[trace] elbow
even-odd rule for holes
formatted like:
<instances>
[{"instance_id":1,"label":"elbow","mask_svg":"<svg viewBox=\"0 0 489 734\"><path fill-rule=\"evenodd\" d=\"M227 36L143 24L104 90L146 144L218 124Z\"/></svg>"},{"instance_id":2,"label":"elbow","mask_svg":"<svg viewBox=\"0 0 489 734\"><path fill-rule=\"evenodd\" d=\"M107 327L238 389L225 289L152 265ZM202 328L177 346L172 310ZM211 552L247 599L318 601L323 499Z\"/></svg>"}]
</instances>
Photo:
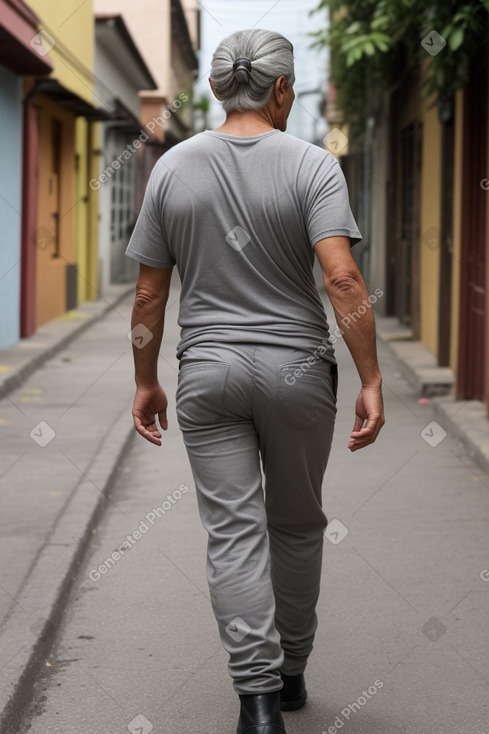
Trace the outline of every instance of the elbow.
<instances>
[{"instance_id":1,"label":"elbow","mask_svg":"<svg viewBox=\"0 0 489 734\"><path fill-rule=\"evenodd\" d=\"M136 308L142 309L150 307L157 304L161 303L161 295L156 293L152 289L145 287L137 287L136 292L134 304L135 304Z\"/></svg>"},{"instance_id":2,"label":"elbow","mask_svg":"<svg viewBox=\"0 0 489 734\"><path fill-rule=\"evenodd\" d=\"M351 270L346 270L333 273L330 277L324 277L325 285L327 292L333 291L339 293L346 294L351 293L356 291L360 285L358 277L358 274Z\"/></svg>"}]
</instances>

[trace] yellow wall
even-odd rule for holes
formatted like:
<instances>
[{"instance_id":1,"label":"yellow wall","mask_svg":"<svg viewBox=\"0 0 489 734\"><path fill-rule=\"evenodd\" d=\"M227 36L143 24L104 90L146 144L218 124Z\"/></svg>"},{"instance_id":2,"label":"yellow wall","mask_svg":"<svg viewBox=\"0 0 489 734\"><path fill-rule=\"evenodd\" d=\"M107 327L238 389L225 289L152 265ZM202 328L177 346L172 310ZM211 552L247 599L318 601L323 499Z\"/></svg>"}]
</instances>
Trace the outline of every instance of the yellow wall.
<instances>
[{"instance_id":1,"label":"yellow wall","mask_svg":"<svg viewBox=\"0 0 489 734\"><path fill-rule=\"evenodd\" d=\"M98 286L98 192L92 190L88 185L88 181L97 176L98 159L94 150L98 135L93 132L94 123L89 123L83 118L78 118L76 124L76 158L77 162L76 183L76 256L78 267L78 279L77 290L79 303L89 300L95 300L99 297Z\"/></svg>"},{"instance_id":2,"label":"yellow wall","mask_svg":"<svg viewBox=\"0 0 489 734\"><path fill-rule=\"evenodd\" d=\"M420 227L421 238L420 255L421 279L420 295L421 305L421 341L432 353L437 354L438 348L438 335L439 269L439 250L431 248L423 241L424 235L434 227L439 232L440 225L441 147L440 126L436 105L430 107L431 100L425 103L423 114L423 139L421 185L421 204Z\"/></svg>"},{"instance_id":3,"label":"yellow wall","mask_svg":"<svg viewBox=\"0 0 489 734\"><path fill-rule=\"evenodd\" d=\"M457 372L458 362L459 328L460 290L461 230L462 218L461 214L462 204L462 165L463 143L463 92L459 91L456 95L455 104L455 148L454 167L453 220L453 247L452 270L452 299L451 332L450 366L455 373Z\"/></svg>"},{"instance_id":4,"label":"yellow wall","mask_svg":"<svg viewBox=\"0 0 489 734\"><path fill-rule=\"evenodd\" d=\"M87 153L87 132L88 122L83 118L78 118L76 122L75 133L76 175L76 202L75 216L76 238L76 259L78 266L78 280L77 285L79 302L86 300L86 280L89 255L88 238L88 221L87 212L88 208L87 191L87 183L88 179L87 170L88 166Z\"/></svg>"},{"instance_id":5,"label":"yellow wall","mask_svg":"<svg viewBox=\"0 0 489 734\"><path fill-rule=\"evenodd\" d=\"M78 0L29 0L29 4L40 17L40 29L48 33L55 43L48 53L54 66L54 71L51 76L55 78L64 86L90 103L93 103L93 82L92 77L94 62L94 29L93 0L86 0L82 2ZM48 37L47 48L52 43ZM46 48L46 39L42 43Z\"/></svg>"},{"instance_id":6,"label":"yellow wall","mask_svg":"<svg viewBox=\"0 0 489 734\"><path fill-rule=\"evenodd\" d=\"M99 219L99 193L88 187L87 192L89 205L88 226L88 240L89 255L87 269L87 281L89 285L86 292L86 300L94 300L100 297L99 287L99 272L98 241ZM89 153L88 164L89 162L88 180L98 177L99 171L99 154L101 125L93 122L88 129L88 142L87 144Z\"/></svg>"},{"instance_id":7,"label":"yellow wall","mask_svg":"<svg viewBox=\"0 0 489 734\"><path fill-rule=\"evenodd\" d=\"M66 311L66 264L78 264L77 292L78 303L97 298L97 252L98 196L88 188L88 181L95 168L91 129L93 125L81 117L76 118L53 99L39 97L42 109L40 113L39 174L39 197L38 226L53 231L53 158L57 144L52 139L51 119L56 118L64 124L61 146L62 163L59 243L61 252L58 257L53 257L54 243L42 251L38 248L37 263L37 326L61 315ZM53 62L54 70L51 75L59 84L89 103L97 105L93 92L94 44L93 0L31 0L30 4L40 18L40 26L43 44Z\"/></svg>"},{"instance_id":8,"label":"yellow wall","mask_svg":"<svg viewBox=\"0 0 489 734\"><path fill-rule=\"evenodd\" d=\"M75 187L74 164L74 137L75 121L72 113L64 110L47 98L40 96L35 100L39 107L38 205L38 234L36 288L36 327L64 313L66 309L66 264L75 262L75 224L74 203ZM54 142L59 149L60 159L59 194L59 210L55 193L57 184L53 172ZM55 257L55 239L56 221L53 214L58 208L59 214L59 255ZM59 140L53 141L52 120L61 122L61 135Z\"/></svg>"}]
</instances>

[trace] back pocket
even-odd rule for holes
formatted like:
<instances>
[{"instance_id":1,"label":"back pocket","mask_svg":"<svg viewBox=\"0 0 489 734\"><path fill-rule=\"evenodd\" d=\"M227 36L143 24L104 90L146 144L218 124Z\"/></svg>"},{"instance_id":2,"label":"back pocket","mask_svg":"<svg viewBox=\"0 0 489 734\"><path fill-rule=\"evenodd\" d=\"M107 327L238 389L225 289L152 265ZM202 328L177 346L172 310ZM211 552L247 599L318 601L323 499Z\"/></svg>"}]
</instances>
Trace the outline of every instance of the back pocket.
<instances>
[{"instance_id":1,"label":"back pocket","mask_svg":"<svg viewBox=\"0 0 489 734\"><path fill-rule=\"evenodd\" d=\"M306 429L311 428L326 419L334 420L336 413L336 400L332 370L335 365L328 361L319 358L311 364L307 360L281 365L278 369L277 412L278 418L291 427L297 429Z\"/></svg>"},{"instance_id":2,"label":"back pocket","mask_svg":"<svg viewBox=\"0 0 489 734\"><path fill-rule=\"evenodd\" d=\"M207 360L203 361L182 362L178 374L178 385L176 395L176 407L177 417L181 427L190 423L195 424L211 423L225 419L224 398L226 383L231 364Z\"/></svg>"}]
</instances>

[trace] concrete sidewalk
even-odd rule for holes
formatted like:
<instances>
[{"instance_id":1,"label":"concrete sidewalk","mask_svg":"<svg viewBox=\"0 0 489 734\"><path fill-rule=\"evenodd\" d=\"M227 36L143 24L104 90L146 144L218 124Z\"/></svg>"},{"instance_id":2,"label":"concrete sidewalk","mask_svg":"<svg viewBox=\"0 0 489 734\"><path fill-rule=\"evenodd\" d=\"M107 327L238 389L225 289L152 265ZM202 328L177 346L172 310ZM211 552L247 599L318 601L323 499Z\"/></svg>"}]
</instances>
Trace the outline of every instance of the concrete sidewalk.
<instances>
[{"instance_id":1,"label":"concrete sidewalk","mask_svg":"<svg viewBox=\"0 0 489 734\"><path fill-rule=\"evenodd\" d=\"M97 520L107 501L106 494L134 432L131 413L134 391L132 345L128 338L135 285L113 286L103 299L85 304L42 327L31 337L0 353L1 382L0 425L1 456L0 461L0 551L4 560L0 573L0 731L12 732L25 703L29 701L32 689L52 642L86 546L95 530ZM177 302L179 289L178 278L171 294L172 304Z\"/></svg>"},{"instance_id":2,"label":"concrete sidewalk","mask_svg":"<svg viewBox=\"0 0 489 734\"><path fill-rule=\"evenodd\" d=\"M346 447L353 422L353 404L360 385L344 342L335 345L340 365L339 409L333 450L324 485L324 504L330 523L325 544L318 634L306 674L310 700L303 710L285 715L288 734L393 734L487 734L487 713L489 636L485 622L489 591L488 480L445 430L429 404L420 404L385 344L379 342L387 422L376 445L352 455ZM227 657L220 644L205 577L206 536L198 517L194 485L174 411L176 330L174 306L169 308L159 377L169 397L169 426L160 449L137 437L127 447L110 490L106 510L82 562L76 570L76 583L58 629L53 629L54 649L46 658L44 673L35 686L35 698L20 727L21 734L118 734L125 732L176 734L223 734L235 732L238 704L226 669ZM108 363L122 356L96 394L86 393L85 420L117 393L132 397L129 356L115 338ZM40 611L25 605L25 629ZM64 453L77 462L74 434ZM92 350L102 348L99 333ZM116 385L120 366L126 370ZM56 410L66 410L66 400Z\"/></svg>"},{"instance_id":3,"label":"concrete sidewalk","mask_svg":"<svg viewBox=\"0 0 489 734\"><path fill-rule=\"evenodd\" d=\"M29 337L22 339L16 344L7 349L0 350L0 400L22 384L32 373L58 352L118 305L134 287L126 284L111 285L106 291L104 297L94 301L89 301L38 328L34 334Z\"/></svg>"},{"instance_id":4,"label":"concrete sidewalk","mask_svg":"<svg viewBox=\"0 0 489 734\"><path fill-rule=\"evenodd\" d=\"M429 399L438 419L460 444L462 448L481 467L484 472L489 473L489 422L486 405L480 400L456 400L454 396L455 392L455 375L449 367L439 367L435 356L419 341L412 341L412 333L406 328L400 326L398 319L391 317L377 317L377 333L380 339L385 342L399 368L400 372L412 388L416 396Z\"/></svg>"}]
</instances>

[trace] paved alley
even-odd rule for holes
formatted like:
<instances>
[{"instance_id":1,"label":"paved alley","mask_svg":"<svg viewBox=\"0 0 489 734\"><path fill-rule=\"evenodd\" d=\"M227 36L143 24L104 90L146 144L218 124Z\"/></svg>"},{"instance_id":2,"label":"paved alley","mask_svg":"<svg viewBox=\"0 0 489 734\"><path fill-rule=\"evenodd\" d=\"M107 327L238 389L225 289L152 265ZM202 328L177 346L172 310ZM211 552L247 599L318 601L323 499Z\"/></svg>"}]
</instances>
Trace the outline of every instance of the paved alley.
<instances>
[{"instance_id":1,"label":"paved alley","mask_svg":"<svg viewBox=\"0 0 489 734\"><path fill-rule=\"evenodd\" d=\"M306 673L309 701L301 711L284 714L288 734L487 734L488 727L489 637L486 624L489 589L489 482L436 421L429 404L420 404L400 375L385 344L379 343L387 421L376 444L353 455L346 448L353 421L353 406L359 386L354 366L343 342L336 346L340 369L339 406L333 451L324 484L324 505L330 524L325 542L318 634ZM211 608L205 576L206 535L200 523L191 473L174 411L177 374L173 357L177 339L175 303L169 310L159 378L169 397L169 426L160 449L135 435L117 473L106 511L95 533L77 580L53 654L46 661L45 674L36 687L36 699L23 723L22 734L149 734L235 734L238 706Z\"/></svg>"}]
</instances>

